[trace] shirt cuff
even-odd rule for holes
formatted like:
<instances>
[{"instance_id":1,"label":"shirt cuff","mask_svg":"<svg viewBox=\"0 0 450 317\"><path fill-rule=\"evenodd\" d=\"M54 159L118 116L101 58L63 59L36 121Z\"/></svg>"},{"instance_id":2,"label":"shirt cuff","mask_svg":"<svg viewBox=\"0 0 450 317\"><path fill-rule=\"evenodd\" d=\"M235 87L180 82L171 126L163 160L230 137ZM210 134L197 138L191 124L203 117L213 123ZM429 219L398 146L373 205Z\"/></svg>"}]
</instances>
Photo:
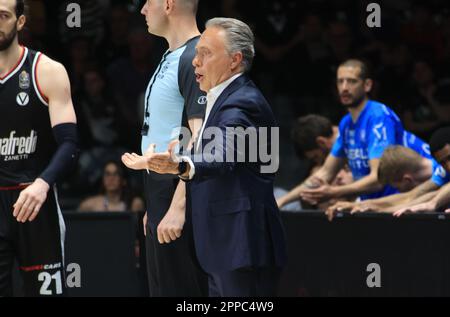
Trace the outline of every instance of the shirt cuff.
<instances>
[{"instance_id":1,"label":"shirt cuff","mask_svg":"<svg viewBox=\"0 0 450 317\"><path fill-rule=\"evenodd\" d=\"M195 166L193 162L190 157L186 156L181 156L180 159L182 161L188 163L190 167L189 175L186 179L186 177L181 177L180 175L180 179L184 180L185 181L191 180L194 178L195 174Z\"/></svg>"}]
</instances>

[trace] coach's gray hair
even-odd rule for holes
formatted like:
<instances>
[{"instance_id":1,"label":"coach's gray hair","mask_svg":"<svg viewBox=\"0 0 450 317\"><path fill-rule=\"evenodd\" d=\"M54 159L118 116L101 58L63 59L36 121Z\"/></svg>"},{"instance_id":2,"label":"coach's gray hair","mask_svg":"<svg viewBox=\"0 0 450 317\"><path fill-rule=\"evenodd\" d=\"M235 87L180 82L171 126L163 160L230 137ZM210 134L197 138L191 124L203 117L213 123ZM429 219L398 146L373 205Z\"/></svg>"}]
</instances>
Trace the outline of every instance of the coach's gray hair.
<instances>
[{"instance_id":1,"label":"coach's gray hair","mask_svg":"<svg viewBox=\"0 0 450 317\"><path fill-rule=\"evenodd\" d=\"M227 43L225 44L229 53L232 54L232 53L241 52L243 56L242 65L244 72L248 72L251 68L255 54L255 50L254 45L255 38L253 33L249 26L243 22L239 20L230 18L214 18L209 20L206 24L206 28L213 27L221 28L225 31Z\"/></svg>"}]
</instances>

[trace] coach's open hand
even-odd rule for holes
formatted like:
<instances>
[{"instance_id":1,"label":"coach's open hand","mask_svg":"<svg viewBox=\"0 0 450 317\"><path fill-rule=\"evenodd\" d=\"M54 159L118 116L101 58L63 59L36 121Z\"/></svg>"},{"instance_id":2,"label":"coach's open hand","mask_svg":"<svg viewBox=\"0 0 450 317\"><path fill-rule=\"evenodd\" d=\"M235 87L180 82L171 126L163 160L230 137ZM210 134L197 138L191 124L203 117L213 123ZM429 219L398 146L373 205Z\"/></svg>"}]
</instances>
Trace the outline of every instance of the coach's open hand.
<instances>
[{"instance_id":1,"label":"coach's open hand","mask_svg":"<svg viewBox=\"0 0 450 317\"><path fill-rule=\"evenodd\" d=\"M172 174L177 175L179 172L179 160L176 156L175 149L179 141L175 140L170 143L166 152L162 153L155 153L149 157L147 161L148 163L148 169L160 174Z\"/></svg>"},{"instance_id":2,"label":"coach's open hand","mask_svg":"<svg viewBox=\"0 0 450 317\"><path fill-rule=\"evenodd\" d=\"M148 149L144 154L143 156L139 155L135 153L127 153L123 154L121 159L122 159L123 164L130 169L135 170L143 170L148 169L148 159L154 154L155 148L155 144L151 144Z\"/></svg>"},{"instance_id":3,"label":"coach's open hand","mask_svg":"<svg viewBox=\"0 0 450 317\"><path fill-rule=\"evenodd\" d=\"M24 223L27 221L33 221L37 216L47 197L47 194L50 188L50 187L44 180L37 178L34 183L29 186L21 192L17 201L13 206L14 210L12 215L18 220L16 221Z\"/></svg>"}]
</instances>

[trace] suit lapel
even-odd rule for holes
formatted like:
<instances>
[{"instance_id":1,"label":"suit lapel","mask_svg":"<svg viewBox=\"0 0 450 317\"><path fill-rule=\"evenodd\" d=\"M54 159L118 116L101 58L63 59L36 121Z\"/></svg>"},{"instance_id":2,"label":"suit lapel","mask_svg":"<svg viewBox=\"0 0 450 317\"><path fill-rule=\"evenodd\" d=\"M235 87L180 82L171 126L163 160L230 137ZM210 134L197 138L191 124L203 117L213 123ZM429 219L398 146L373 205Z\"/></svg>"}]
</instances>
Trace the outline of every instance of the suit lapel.
<instances>
[{"instance_id":1,"label":"suit lapel","mask_svg":"<svg viewBox=\"0 0 450 317\"><path fill-rule=\"evenodd\" d=\"M229 96L248 82L249 80L248 76L244 74L233 81L223 92L219 97L213 107L207 121L205 125L205 128L209 127L211 123L214 116L222 106L225 101Z\"/></svg>"}]
</instances>

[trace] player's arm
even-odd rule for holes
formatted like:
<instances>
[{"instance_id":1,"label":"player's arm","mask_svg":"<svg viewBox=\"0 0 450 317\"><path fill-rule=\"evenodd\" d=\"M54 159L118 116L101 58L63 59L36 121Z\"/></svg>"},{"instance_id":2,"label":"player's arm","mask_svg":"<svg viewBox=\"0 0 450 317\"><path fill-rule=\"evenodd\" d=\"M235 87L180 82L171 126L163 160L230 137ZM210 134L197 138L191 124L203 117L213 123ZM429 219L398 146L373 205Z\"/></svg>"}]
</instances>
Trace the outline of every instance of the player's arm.
<instances>
[{"instance_id":1,"label":"player's arm","mask_svg":"<svg viewBox=\"0 0 450 317\"><path fill-rule=\"evenodd\" d=\"M169 243L181 237L181 236L185 221L186 203L186 183L181 181L180 181L173 196L171 204L166 214L158 226L157 231L158 240L160 244Z\"/></svg>"},{"instance_id":2,"label":"player's arm","mask_svg":"<svg viewBox=\"0 0 450 317\"><path fill-rule=\"evenodd\" d=\"M434 202L435 197L439 194L440 190L437 191L431 192L414 200L410 202L400 206L396 206L389 209L388 208L388 212L393 213L394 217L399 217L408 212L432 212L436 211L436 206Z\"/></svg>"},{"instance_id":3,"label":"player's arm","mask_svg":"<svg viewBox=\"0 0 450 317\"><path fill-rule=\"evenodd\" d=\"M42 93L48 100L50 120L54 136L58 146L56 151L48 166L36 180L28 187L22 191L17 201L14 205L14 215L19 222L33 221L38 214L42 205L45 201L50 187L63 177L65 173L72 168L76 160L78 149L78 143L76 121L76 117L72 101L70 83L68 75L63 65L52 60L43 55L37 67L36 76Z\"/></svg>"},{"instance_id":4,"label":"player's arm","mask_svg":"<svg viewBox=\"0 0 450 317\"><path fill-rule=\"evenodd\" d=\"M351 196L359 196L364 194L368 194L376 192L382 190L383 186L378 181L378 173L379 159L374 159L369 161L370 167L370 174L350 184L342 186L334 186L330 187L331 193L332 198L343 198Z\"/></svg>"},{"instance_id":5,"label":"player's arm","mask_svg":"<svg viewBox=\"0 0 450 317\"><path fill-rule=\"evenodd\" d=\"M449 183L440 189L437 195L432 201L435 205L435 209L438 210L442 208L448 207L450 204L450 183Z\"/></svg>"},{"instance_id":6,"label":"player's arm","mask_svg":"<svg viewBox=\"0 0 450 317\"><path fill-rule=\"evenodd\" d=\"M406 212L435 212L439 210L444 209L450 204L450 184L445 185L436 191L420 197L416 199L409 204L401 208L394 211L394 216L400 216Z\"/></svg>"},{"instance_id":7,"label":"player's arm","mask_svg":"<svg viewBox=\"0 0 450 317\"><path fill-rule=\"evenodd\" d=\"M408 192L404 193L396 194L376 199L371 199L356 203L339 202L329 208L329 212L336 212L351 211L352 214L362 212L372 211L375 212L390 212L394 209L411 202L415 199L422 196L434 191L440 187L430 179L416 187L412 190Z\"/></svg>"},{"instance_id":8,"label":"player's arm","mask_svg":"<svg viewBox=\"0 0 450 317\"><path fill-rule=\"evenodd\" d=\"M370 200L370 203L374 205L378 209L373 211L384 211L381 209L386 209L405 204L410 203L419 198L431 192L433 192L439 189L439 186L435 184L432 180L429 180L416 187L412 190L408 192L404 193L397 194L373 200Z\"/></svg>"},{"instance_id":9,"label":"player's arm","mask_svg":"<svg viewBox=\"0 0 450 317\"><path fill-rule=\"evenodd\" d=\"M346 159L329 155L326 160L323 166L315 173L311 176L305 181L292 190L287 194L277 200L277 203L280 208L292 202L300 199L304 191L308 189L321 186L323 184L332 182L340 170L344 167Z\"/></svg>"},{"instance_id":10,"label":"player's arm","mask_svg":"<svg viewBox=\"0 0 450 317\"><path fill-rule=\"evenodd\" d=\"M169 209L157 228L158 240L160 244L169 243L181 237L181 235L185 220L186 202L186 183L181 181L178 184ZM187 149L190 150L198 136L200 130L204 120L200 118L193 118L188 120L192 136Z\"/></svg>"},{"instance_id":11,"label":"player's arm","mask_svg":"<svg viewBox=\"0 0 450 317\"><path fill-rule=\"evenodd\" d=\"M379 159L374 159L369 162L371 170L370 174L348 185L338 186L331 186L326 184L316 189L310 189L303 191L302 198L307 201L312 203L316 202L325 201L331 199L336 199L359 195L372 193L380 190L384 187L377 181L377 171L379 163Z\"/></svg>"}]
</instances>

